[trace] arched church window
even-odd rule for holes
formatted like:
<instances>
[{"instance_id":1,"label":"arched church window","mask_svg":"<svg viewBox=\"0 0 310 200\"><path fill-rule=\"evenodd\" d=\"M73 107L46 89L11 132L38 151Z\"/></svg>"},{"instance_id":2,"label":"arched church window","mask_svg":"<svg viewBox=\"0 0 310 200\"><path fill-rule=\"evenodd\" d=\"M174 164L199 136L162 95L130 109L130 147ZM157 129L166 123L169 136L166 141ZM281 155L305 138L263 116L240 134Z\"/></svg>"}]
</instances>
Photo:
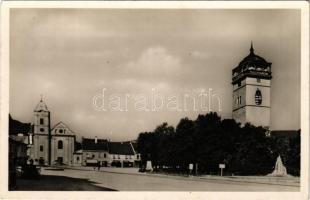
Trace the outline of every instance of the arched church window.
<instances>
[{"instance_id":1,"label":"arched church window","mask_svg":"<svg viewBox=\"0 0 310 200\"><path fill-rule=\"evenodd\" d=\"M58 149L63 149L63 141L59 140L58 143Z\"/></svg>"},{"instance_id":2,"label":"arched church window","mask_svg":"<svg viewBox=\"0 0 310 200\"><path fill-rule=\"evenodd\" d=\"M260 90L258 89L257 88L255 95L255 101L256 105L261 105L262 101L262 95Z\"/></svg>"}]
</instances>

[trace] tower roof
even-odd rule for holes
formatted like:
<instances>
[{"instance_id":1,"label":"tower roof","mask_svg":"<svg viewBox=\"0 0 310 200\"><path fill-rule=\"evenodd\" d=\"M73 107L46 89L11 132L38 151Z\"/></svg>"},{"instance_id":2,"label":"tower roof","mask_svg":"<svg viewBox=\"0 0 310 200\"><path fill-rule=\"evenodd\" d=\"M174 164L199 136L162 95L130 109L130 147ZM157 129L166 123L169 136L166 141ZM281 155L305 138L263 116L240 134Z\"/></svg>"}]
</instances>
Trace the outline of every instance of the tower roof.
<instances>
[{"instance_id":1,"label":"tower roof","mask_svg":"<svg viewBox=\"0 0 310 200\"><path fill-rule=\"evenodd\" d=\"M44 101L43 103L42 97L39 103L38 103L34 111L37 112L44 111L48 111L48 109L45 103Z\"/></svg>"},{"instance_id":2,"label":"tower roof","mask_svg":"<svg viewBox=\"0 0 310 200\"><path fill-rule=\"evenodd\" d=\"M253 45L251 42L251 46L249 55L244 58L239 64L236 68L233 69L233 82L235 82L245 77L253 77L271 79L271 65L272 63L267 62L265 59L255 54L254 51Z\"/></svg>"}]
</instances>

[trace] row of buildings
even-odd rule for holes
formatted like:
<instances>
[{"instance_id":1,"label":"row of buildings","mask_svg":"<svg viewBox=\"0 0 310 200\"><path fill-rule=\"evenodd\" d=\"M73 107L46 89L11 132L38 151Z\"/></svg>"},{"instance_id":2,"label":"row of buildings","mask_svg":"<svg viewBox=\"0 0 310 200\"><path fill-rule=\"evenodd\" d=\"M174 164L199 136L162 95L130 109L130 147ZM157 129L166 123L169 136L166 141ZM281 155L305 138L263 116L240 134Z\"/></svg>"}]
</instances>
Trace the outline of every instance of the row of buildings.
<instances>
[{"instance_id":1,"label":"row of buildings","mask_svg":"<svg viewBox=\"0 0 310 200\"><path fill-rule=\"evenodd\" d=\"M98 139L95 137L94 139L86 138L82 138L82 149L78 150L73 153L73 166L87 166L98 165L98 162L102 166L109 167L107 166L122 167L138 167L140 162L140 154L136 152L134 147L134 143L130 141L126 142L112 142L105 139Z\"/></svg>"},{"instance_id":2,"label":"row of buildings","mask_svg":"<svg viewBox=\"0 0 310 200\"><path fill-rule=\"evenodd\" d=\"M34 118L33 123L22 123L12 119L10 115L9 143L10 155L10 161L15 161L18 165L22 165L32 160L35 165L60 165L62 164L72 166L91 166L96 165L122 167L135 167L139 166L140 160L140 154L136 152L134 141L118 142L112 142L105 139L93 138L82 138L81 145L76 141L76 135L65 123L59 122L51 128L51 114L42 98L34 110Z\"/></svg>"}]
</instances>

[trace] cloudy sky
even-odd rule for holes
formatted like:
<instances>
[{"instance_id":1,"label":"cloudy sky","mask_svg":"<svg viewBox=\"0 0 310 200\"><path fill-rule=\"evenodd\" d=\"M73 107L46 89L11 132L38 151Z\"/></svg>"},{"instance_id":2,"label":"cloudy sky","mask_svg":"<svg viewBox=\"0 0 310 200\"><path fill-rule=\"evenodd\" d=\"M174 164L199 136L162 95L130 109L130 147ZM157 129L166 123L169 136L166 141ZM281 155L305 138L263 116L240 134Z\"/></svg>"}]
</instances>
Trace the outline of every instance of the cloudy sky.
<instances>
[{"instance_id":1,"label":"cloudy sky","mask_svg":"<svg viewBox=\"0 0 310 200\"><path fill-rule=\"evenodd\" d=\"M13 9L10 17L10 112L14 118L24 122L32 122L33 110L40 99L41 93L51 113L53 125L60 121L65 122L79 136L108 138L112 140L122 140L135 139L139 132L152 130L159 124L165 121L175 126L180 118L187 116L193 119L207 111L189 109L176 112L165 108L155 112L137 110L133 108L133 98L127 99L128 108L124 111L115 111L108 108L112 95L119 97L122 105L126 105L125 96L145 95L150 98L153 89L163 97L173 95L180 98L187 94L195 94L202 89L209 90L221 98L221 110L214 104L212 110L217 111L224 118L232 118L232 98L231 71L249 52L250 44L252 40L256 54L265 58L268 62L272 62L271 107L271 129L300 129L300 13L296 10L167 10L72 9ZM105 100L106 111L94 109L93 98L102 92L105 88Z\"/></svg>"}]
</instances>

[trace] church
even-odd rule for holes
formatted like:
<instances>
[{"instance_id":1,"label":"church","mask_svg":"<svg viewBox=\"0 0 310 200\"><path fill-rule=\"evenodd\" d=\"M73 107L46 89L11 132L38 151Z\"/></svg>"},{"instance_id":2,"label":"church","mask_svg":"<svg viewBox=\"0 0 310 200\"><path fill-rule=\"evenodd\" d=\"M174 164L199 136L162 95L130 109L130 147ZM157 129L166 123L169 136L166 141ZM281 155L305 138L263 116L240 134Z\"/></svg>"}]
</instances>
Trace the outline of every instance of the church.
<instances>
[{"instance_id":1,"label":"church","mask_svg":"<svg viewBox=\"0 0 310 200\"><path fill-rule=\"evenodd\" d=\"M34 110L33 131L30 135L30 152L29 159L33 160L35 164L45 165L62 164L71 165L73 161L73 156L76 138L75 134L65 123L61 122L58 123L51 128L51 117L50 112L47 107L44 101L41 99Z\"/></svg>"}]
</instances>

